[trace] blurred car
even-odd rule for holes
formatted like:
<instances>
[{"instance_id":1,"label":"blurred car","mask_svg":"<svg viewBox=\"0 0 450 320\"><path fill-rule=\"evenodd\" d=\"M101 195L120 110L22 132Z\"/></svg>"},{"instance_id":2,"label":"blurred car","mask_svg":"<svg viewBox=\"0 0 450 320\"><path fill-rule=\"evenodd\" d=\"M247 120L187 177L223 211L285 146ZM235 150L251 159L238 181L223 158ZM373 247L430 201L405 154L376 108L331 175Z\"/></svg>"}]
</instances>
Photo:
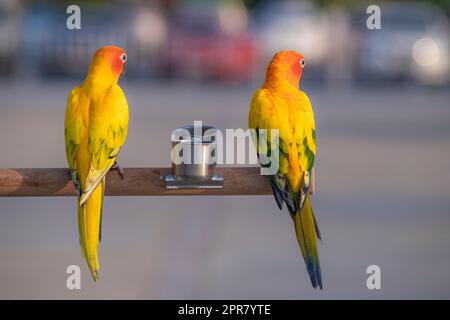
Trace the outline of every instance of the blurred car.
<instances>
[{"instance_id":1,"label":"blurred car","mask_svg":"<svg viewBox=\"0 0 450 320\"><path fill-rule=\"evenodd\" d=\"M256 42L248 31L248 19L245 7L239 2L212 2L198 6L184 6L178 7L171 17L169 37L166 53L166 65L167 74L171 77L183 77L200 80L211 79L223 81L245 81L251 78L255 63L258 57L258 48Z\"/></svg>"},{"instance_id":2,"label":"blurred car","mask_svg":"<svg viewBox=\"0 0 450 320\"><path fill-rule=\"evenodd\" d=\"M257 29L263 52L264 61L268 61L272 57L275 52L288 49L297 51L302 53L305 57L307 65L313 69L318 68L324 65L327 58L328 48L328 25L326 15L320 11L310 2L306 1L302 2L298 1L279 1L275 2L267 2L257 10L257 21L255 27Z\"/></svg>"},{"instance_id":3,"label":"blurred car","mask_svg":"<svg viewBox=\"0 0 450 320\"><path fill-rule=\"evenodd\" d=\"M400 3L396 4L384 4L381 9L381 30L369 30L364 27L359 38L358 60L357 71L360 76L380 78L399 79L413 79L424 84L435 85L444 84L449 81L450 71L450 36L448 20L445 14L433 6L423 3Z\"/></svg>"},{"instance_id":4,"label":"blurred car","mask_svg":"<svg viewBox=\"0 0 450 320\"><path fill-rule=\"evenodd\" d=\"M0 2L0 70L2 74L10 73L14 70L15 62L15 56L19 41L23 9L20 2L16 0L4 0Z\"/></svg>"},{"instance_id":5,"label":"blurred car","mask_svg":"<svg viewBox=\"0 0 450 320\"><path fill-rule=\"evenodd\" d=\"M70 30L66 27L65 20L67 16L62 8L56 5L36 5L28 12L22 36L21 51L22 61L27 61L27 69L36 69L36 73L43 75L68 75L81 76L86 73L93 54L99 47L106 45L116 45L121 46L127 50L129 58L126 70L127 75L150 75L156 72L160 50L166 39L166 27L164 18L157 9L146 7L119 7L115 6L99 7L83 6L80 30Z\"/></svg>"}]
</instances>

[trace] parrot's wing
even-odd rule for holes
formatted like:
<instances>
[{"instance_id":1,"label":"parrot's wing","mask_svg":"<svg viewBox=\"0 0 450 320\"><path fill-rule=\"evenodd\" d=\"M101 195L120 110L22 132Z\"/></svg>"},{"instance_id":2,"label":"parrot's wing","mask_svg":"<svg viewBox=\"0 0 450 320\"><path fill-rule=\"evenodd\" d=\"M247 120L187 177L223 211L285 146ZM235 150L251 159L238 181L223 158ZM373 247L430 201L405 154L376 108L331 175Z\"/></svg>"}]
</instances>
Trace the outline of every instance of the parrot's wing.
<instances>
[{"instance_id":1,"label":"parrot's wing","mask_svg":"<svg viewBox=\"0 0 450 320\"><path fill-rule=\"evenodd\" d=\"M82 193L80 200L80 205L84 204L96 188L113 165L118 154L127 137L129 117L128 110L128 104L125 96L119 85L113 85L107 91L104 97L91 106L91 114L89 130L89 151L92 155L90 169L87 177L84 183Z\"/></svg>"},{"instance_id":2,"label":"parrot's wing","mask_svg":"<svg viewBox=\"0 0 450 320\"><path fill-rule=\"evenodd\" d=\"M68 162L72 180L79 198L81 195L81 187L77 170L77 153L83 134L85 128L82 121L81 112L82 104L83 102L81 96L81 87L77 86L69 94L67 103L65 119L65 145L66 155Z\"/></svg>"},{"instance_id":3,"label":"parrot's wing","mask_svg":"<svg viewBox=\"0 0 450 320\"><path fill-rule=\"evenodd\" d=\"M283 140L283 129L280 125L278 111L276 106L276 102L265 89L260 89L255 92L251 102L249 116L249 128L256 130L256 140L254 144L256 145L258 157L267 157L268 151L272 149L270 133L270 129L278 129L280 132L279 159L271 159L278 162L280 167L277 174L268 176L272 189L273 194L279 208L282 209L284 201L290 212L295 212L295 203L291 186L287 180L285 174L287 167L289 156L287 146L290 144ZM261 129L268 129L267 136L259 134ZM265 139L261 145L259 139ZM286 168L282 168L283 164Z\"/></svg>"},{"instance_id":4,"label":"parrot's wing","mask_svg":"<svg viewBox=\"0 0 450 320\"><path fill-rule=\"evenodd\" d=\"M311 103L306 93L300 91L298 103L301 105L300 112L299 130L296 130L295 140L297 145L298 155L300 165L304 172L301 186L299 192L299 197L298 202L300 211L303 206L311 184L311 177L314 164L316 149L316 136L314 116Z\"/></svg>"},{"instance_id":5,"label":"parrot's wing","mask_svg":"<svg viewBox=\"0 0 450 320\"><path fill-rule=\"evenodd\" d=\"M313 170L316 151L316 135L314 115L311 103L306 93L299 91L299 99L298 104L301 105L300 112L300 127L304 130L297 130L298 134L295 138L297 145L300 166L305 169L297 200L299 211L303 208L310 189L312 176L312 168ZM321 240L321 233L316 220L312 207L310 208L313 219L315 230L317 237Z\"/></svg>"}]
</instances>

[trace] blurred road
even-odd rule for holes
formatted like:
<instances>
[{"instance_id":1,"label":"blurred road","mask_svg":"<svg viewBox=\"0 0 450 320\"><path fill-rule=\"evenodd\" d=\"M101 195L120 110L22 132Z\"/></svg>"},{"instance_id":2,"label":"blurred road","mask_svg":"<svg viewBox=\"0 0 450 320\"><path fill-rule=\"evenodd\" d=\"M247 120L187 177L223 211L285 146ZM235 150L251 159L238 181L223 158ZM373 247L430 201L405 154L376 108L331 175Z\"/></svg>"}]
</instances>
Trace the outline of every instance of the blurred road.
<instances>
[{"instance_id":1,"label":"blurred road","mask_svg":"<svg viewBox=\"0 0 450 320\"><path fill-rule=\"evenodd\" d=\"M318 148L317 165L317 191L313 201L323 236L320 250L324 281L324 291L312 291L287 212L279 212L271 197L190 197L106 198L101 249L100 283L92 283L79 249L74 198L0 198L0 298L193 298L276 298L450 298L450 198L450 116L450 91L405 87L330 91L306 87L316 112ZM245 128L250 97L257 83L242 88L182 83L135 82L126 79L121 82L130 104L131 122L129 138L120 158L121 166L169 166L169 134L173 128L199 120L222 128ZM0 84L0 167L65 167L63 124L67 92L79 81L65 80L58 82ZM82 269L82 291L70 291L65 288L66 266L77 263ZM366 267L373 264L381 266L381 291L366 289Z\"/></svg>"}]
</instances>

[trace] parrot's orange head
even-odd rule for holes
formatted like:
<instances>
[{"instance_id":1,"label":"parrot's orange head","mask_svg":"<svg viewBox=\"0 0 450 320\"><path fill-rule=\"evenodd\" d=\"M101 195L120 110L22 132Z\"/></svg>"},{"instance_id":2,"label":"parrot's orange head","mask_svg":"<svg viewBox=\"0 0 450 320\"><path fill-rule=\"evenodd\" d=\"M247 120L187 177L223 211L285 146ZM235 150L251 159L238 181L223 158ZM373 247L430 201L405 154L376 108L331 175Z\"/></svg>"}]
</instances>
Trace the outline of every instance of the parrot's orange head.
<instances>
[{"instance_id":1,"label":"parrot's orange head","mask_svg":"<svg viewBox=\"0 0 450 320\"><path fill-rule=\"evenodd\" d=\"M272 85L276 82L287 82L294 86L298 86L302 75L302 71L305 66L305 59L303 55L294 51L287 50L278 52L274 55L267 69L265 85Z\"/></svg>"},{"instance_id":2,"label":"parrot's orange head","mask_svg":"<svg viewBox=\"0 0 450 320\"><path fill-rule=\"evenodd\" d=\"M110 80L116 83L122 74L124 70L125 64L127 60L127 53L122 48L115 46L104 46L97 50L93 58L90 69L90 74L96 74L100 76L106 80Z\"/></svg>"}]
</instances>

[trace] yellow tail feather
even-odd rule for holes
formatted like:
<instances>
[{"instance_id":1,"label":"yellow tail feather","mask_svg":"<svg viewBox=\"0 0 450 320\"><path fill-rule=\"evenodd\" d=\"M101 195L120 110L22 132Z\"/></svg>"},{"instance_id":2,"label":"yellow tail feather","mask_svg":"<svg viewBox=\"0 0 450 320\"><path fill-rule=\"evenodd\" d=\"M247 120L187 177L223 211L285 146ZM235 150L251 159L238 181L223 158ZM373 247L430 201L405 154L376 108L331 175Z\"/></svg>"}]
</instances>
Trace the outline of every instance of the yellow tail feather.
<instances>
[{"instance_id":1,"label":"yellow tail feather","mask_svg":"<svg viewBox=\"0 0 450 320\"><path fill-rule=\"evenodd\" d=\"M79 227L80 243L83 255L86 260L94 281L98 280L99 263L98 256L98 248L100 233L101 215L103 199L103 192L104 184L101 182L82 207L78 203L78 217Z\"/></svg>"},{"instance_id":2,"label":"yellow tail feather","mask_svg":"<svg viewBox=\"0 0 450 320\"><path fill-rule=\"evenodd\" d=\"M316 228L313 212L310 202L309 196L308 194L301 212L296 213L293 217L296 234L301 250L303 257L305 261L312 285L315 289L318 286L322 290L322 284L320 264L317 243L317 233L318 228Z\"/></svg>"}]
</instances>

